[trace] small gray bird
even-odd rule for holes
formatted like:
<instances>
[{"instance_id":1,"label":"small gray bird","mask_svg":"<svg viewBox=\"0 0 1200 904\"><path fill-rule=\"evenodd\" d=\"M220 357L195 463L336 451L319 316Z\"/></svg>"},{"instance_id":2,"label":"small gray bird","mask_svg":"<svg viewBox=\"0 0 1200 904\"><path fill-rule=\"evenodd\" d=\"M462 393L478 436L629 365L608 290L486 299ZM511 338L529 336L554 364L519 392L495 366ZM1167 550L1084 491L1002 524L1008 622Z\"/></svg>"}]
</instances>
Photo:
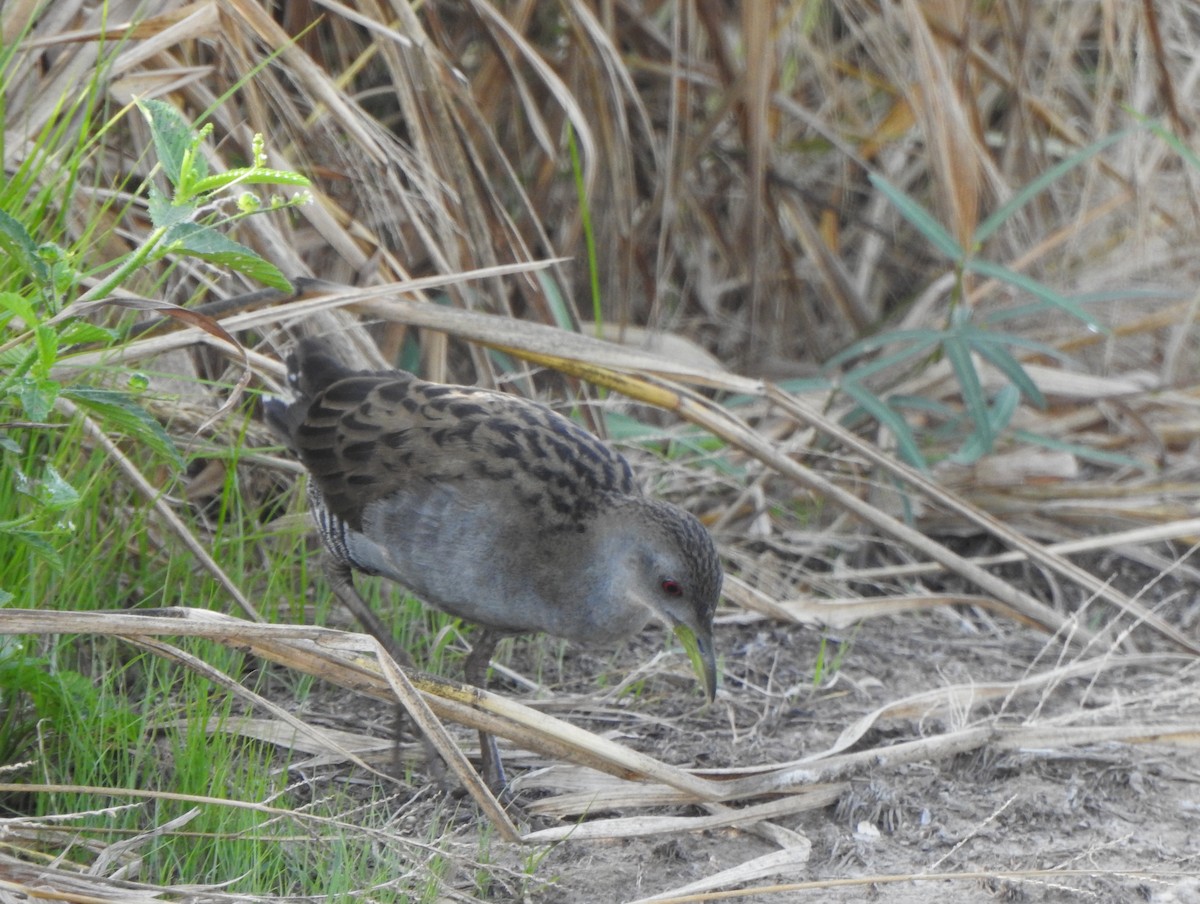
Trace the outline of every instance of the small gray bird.
<instances>
[{"instance_id":1,"label":"small gray bird","mask_svg":"<svg viewBox=\"0 0 1200 904\"><path fill-rule=\"evenodd\" d=\"M484 628L465 664L467 680L483 687L488 661L502 635L542 632L585 644L610 643L639 631L653 618L666 623L678 635L712 700L717 680L712 625L723 574L710 534L695 517L675 506L643 495L625 458L570 420L537 403L486 389L429 383L403 371L353 371L338 360L319 339L305 339L288 356L288 378L296 400L269 399L264 405L267 421L310 472L309 507L332 560L330 575L335 590L372 633L386 631L353 588L351 569L392 579L434 607ZM485 740L484 766L492 782L504 781L489 738Z\"/></svg>"}]
</instances>

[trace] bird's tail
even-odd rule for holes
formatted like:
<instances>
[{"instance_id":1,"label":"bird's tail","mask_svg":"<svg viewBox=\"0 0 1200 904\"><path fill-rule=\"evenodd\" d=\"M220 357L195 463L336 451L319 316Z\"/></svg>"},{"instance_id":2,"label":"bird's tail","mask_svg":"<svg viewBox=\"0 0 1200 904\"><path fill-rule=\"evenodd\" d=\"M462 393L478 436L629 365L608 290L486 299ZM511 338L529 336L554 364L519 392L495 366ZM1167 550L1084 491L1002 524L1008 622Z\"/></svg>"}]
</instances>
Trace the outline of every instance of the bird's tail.
<instances>
[{"instance_id":1,"label":"bird's tail","mask_svg":"<svg viewBox=\"0 0 1200 904\"><path fill-rule=\"evenodd\" d=\"M268 425L288 447L295 449L294 433L306 417L312 399L333 384L356 373L340 361L329 349L326 343L318 338L306 338L299 341L287 358L287 381L294 394L293 400L270 396L263 400L264 417Z\"/></svg>"},{"instance_id":2,"label":"bird's tail","mask_svg":"<svg viewBox=\"0 0 1200 904\"><path fill-rule=\"evenodd\" d=\"M316 396L338 381L353 376L358 372L346 366L330 349L323 339L310 337L300 340L288 357L287 362L289 383L296 392L310 399Z\"/></svg>"}]
</instances>

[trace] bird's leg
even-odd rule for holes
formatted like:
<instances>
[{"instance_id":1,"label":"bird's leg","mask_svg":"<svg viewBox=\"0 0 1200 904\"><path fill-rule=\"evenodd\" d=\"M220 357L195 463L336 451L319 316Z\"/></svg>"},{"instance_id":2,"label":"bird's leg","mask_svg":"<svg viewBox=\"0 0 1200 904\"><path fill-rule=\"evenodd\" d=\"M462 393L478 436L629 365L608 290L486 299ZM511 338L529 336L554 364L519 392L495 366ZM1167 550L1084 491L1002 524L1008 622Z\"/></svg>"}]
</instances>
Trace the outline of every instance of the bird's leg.
<instances>
[{"instance_id":1,"label":"bird's leg","mask_svg":"<svg viewBox=\"0 0 1200 904\"><path fill-rule=\"evenodd\" d=\"M336 597L351 613L362 627L375 637L392 658L404 669L415 669L415 663L408 651L401 647L380 619L361 596L354 585L352 569L346 564L337 560L326 554L323 563L327 579ZM445 774L445 765L432 742L424 733L420 731L419 735L425 750L426 760L435 780L441 781ZM396 703L395 724L394 770L396 775L404 775L400 755L400 740L408 715L403 705Z\"/></svg>"},{"instance_id":2,"label":"bird's leg","mask_svg":"<svg viewBox=\"0 0 1200 904\"><path fill-rule=\"evenodd\" d=\"M474 638L475 642L465 662L464 671L466 679L473 686L486 690L487 672L491 657L501 636L490 629L482 628ZM481 730L479 734L481 750L481 771L484 779L492 790L498 794L504 791L507 781L502 762L494 736Z\"/></svg>"},{"instance_id":3,"label":"bird's leg","mask_svg":"<svg viewBox=\"0 0 1200 904\"><path fill-rule=\"evenodd\" d=\"M338 561L327 555L324 559L324 570L331 588L341 604L346 607L367 632L376 638L398 664L407 669L415 669L416 665L410 654L397 643L391 632L361 596L354 585L351 568L348 564Z\"/></svg>"}]
</instances>

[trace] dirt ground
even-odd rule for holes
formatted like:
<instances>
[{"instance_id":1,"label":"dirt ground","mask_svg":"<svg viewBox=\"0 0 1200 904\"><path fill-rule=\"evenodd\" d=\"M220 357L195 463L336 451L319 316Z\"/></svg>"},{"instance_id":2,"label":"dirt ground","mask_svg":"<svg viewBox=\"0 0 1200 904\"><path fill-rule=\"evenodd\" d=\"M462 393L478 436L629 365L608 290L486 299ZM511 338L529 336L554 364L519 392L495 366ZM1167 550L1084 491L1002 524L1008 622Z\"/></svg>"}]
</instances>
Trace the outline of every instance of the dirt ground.
<instances>
[{"instance_id":1,"label":"dirt ground","mask_svg":"<svg viewBox=\"0 0 1200 904\"><path fill-rule=\"evenodd\" d=\"M850 749L882 751L848 776L833 805L773 820L793 842L790 862L749 882L721 887L758 889L736 901L995 901L1200 902L1200 763L1195 748L1200 712L1197 667L1158 640L1138 634L1134 645L1108 649L1106 666L959 709L920 704L905 716L880 719ZM729 617L716 630L725 679L715 705L704 705L681 652L661 659L662 633L652 628L615 655L538 640L515 640L507 665L571 702L553 714L669 763L687 768L727 769L788 762L826 751L846 727L885 704L946 687L1003 685L1094 655L1053 643L1044 633L962 608L872 620L826 638L826 659L841 657L814 686L822 634L816 629ZM495 877L481 893L477 880L481 822L473 803L466 799L449 822L465 865L445 881L466 896L547 904L630 902L665 893L781 850L779 837L742 828L563 843L534 851L492 840L486 860ZM960 754L890 763L883 748L974 726L1045 729L1028 747L985 741ZM548 793L538 782L544 762L512 750L506 758L517 793L515 819L527 830L563 825L559 819L529 815ZM611 700L597 688L649 663L640 693ZM1196 609L1195 596L1183 582L1155 589L1176 617ZM587 814L584 819L702 814L698 808L661 808ZM1110 738L1125 725L1181 726L1168 736ZM499 675L492 688L531 704L536 698ZM423 806L444 813L445 796L434 793L407 815L419 823ZM1089 726L1102 730L1092 744L1055 733Z\"/></svg>"}]
</instances>

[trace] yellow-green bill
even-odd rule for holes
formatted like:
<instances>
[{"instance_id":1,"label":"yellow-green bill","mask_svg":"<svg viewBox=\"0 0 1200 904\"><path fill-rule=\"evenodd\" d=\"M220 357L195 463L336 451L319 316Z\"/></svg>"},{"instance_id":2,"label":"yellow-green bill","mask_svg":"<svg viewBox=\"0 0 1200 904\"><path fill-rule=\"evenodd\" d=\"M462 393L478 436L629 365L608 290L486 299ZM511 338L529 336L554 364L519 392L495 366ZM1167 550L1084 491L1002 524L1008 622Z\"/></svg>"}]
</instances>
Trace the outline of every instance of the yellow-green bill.
<instances>
[{"instance_id":1,"label":"yellow-green bill","mask_svg":"<svg viewBox=\"0 0 1200 904\"><path fill-rule=\"evenodd\" d=\"M716 663L711 638L699 639L691 628L683 624L677 624L673 631L685 650L696 674L702 683L707 697L710 701L714 700L716 688Z\"/></svg>"}]
</instances>

